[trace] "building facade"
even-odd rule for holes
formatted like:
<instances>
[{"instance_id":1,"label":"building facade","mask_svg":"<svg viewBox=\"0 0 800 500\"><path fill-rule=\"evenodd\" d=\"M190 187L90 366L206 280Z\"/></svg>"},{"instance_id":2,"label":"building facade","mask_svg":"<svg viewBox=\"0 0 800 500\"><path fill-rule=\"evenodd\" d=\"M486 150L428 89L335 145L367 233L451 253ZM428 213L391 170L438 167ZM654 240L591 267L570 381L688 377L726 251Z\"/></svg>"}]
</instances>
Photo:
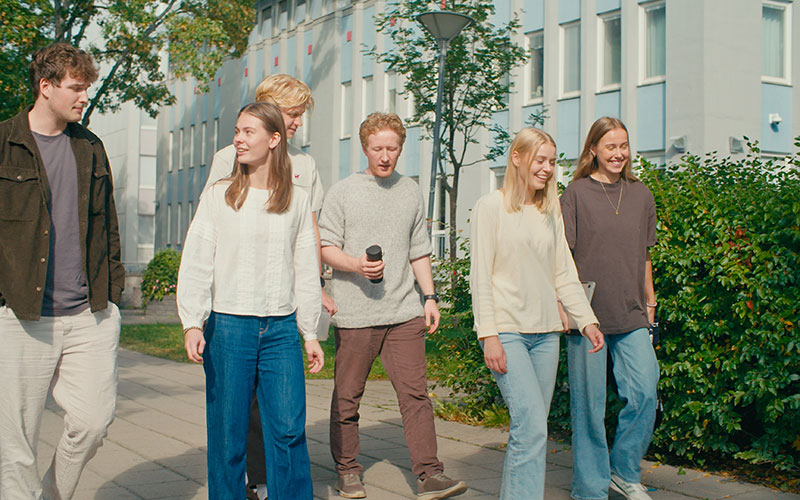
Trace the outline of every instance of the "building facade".
<instances>
[{"instance_id":1,"label":"building facade","mask_svg":"<svg viewBox=\"0 0 800 500\"><path fill-rule=\"evenodd\" d=\"M800 53L792 39L799 21L792 0L508 0L495 2L494 24L505 24L515 15L523 25L515 37L529 52L529 61L509 76L514 85L505 110L497 112L493 120L513 133L523 127L530 113L545 111L547 118L544 125L568 160L576 159L588 128L598 116L620 117L629 129L632 152L658 162L674 161L687 152L699 154L715 150L722 156L745 153L744 137L759 141L764 155L785 155L792 151L794 137L800 134L800 93L794 91ZM410 102L401 95L403 80L363 53L366 47L376 46L379 51L391 49L391 39L376 32L374 16L386 9L386 0L262 0L256 4L257 16L247 52L241 59L226 61L206 94L199 92L196 82L171 81L177 104L162 110L157 122L157 170L155 214L155 247L180 249L215 151L231 142L238 108L254 99L256 85L269 74L287 73L308 83L317 103L293 142L314 156L325 188L367 165L356 134L363 117L376 110L397 112L402 118L410 117ZM504 165L485 162L462 170L457 223L463 228L474 201L500 183ZM424 192L429 184L430 147L419 128L411 126L397 170L418 180ZM477 146L470 155L477 159L485 153ZM492 141L489 133L482 142L487 149ZM430 2L433 11L444 2Z\"/></svg>"}]
</instances>

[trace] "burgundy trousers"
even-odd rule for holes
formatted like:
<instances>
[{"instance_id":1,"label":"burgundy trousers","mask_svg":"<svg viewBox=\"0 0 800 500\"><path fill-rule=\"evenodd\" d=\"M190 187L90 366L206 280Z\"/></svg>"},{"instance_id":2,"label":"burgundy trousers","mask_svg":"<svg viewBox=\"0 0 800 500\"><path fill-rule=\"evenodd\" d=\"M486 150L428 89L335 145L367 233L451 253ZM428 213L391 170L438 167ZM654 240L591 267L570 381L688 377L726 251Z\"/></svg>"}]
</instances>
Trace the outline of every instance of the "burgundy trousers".
<instances>
[{"instance_id":1,"label":"burgundy trousers","mask_svg":"<svg viewBox=\"0 0 800 500\"><path fill-rule=\"evenodd\" d=\"M336 348L334 382L330 418L330 445L338 474L361 474L364 468L356 460L360 449L359 432L359 405L372 364L379 354L397 395L402 419L404 433L410 455L413 473L420 479L442 472L443 464L437 459L437 446L432 406L427 391L425 344L426 327L423 317L417 317L404 323L353 329L335 328L335 344Z\"/></svg>"}]
</instances>

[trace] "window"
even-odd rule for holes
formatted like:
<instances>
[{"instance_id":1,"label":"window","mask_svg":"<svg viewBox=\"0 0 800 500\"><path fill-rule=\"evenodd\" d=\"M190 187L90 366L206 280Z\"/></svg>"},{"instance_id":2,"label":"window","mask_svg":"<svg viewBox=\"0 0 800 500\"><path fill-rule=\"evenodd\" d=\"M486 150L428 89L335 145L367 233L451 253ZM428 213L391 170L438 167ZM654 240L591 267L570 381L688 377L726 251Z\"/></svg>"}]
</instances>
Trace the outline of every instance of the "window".
<instances>
[{"instance_id":1,"label":"window","mask_svg":"<svg viewBox=\"0 0 800 500\"><path fill-rule=\"evenodd\" d=\"M644 39L641 45L643 49L642 58L642 74L641 83L646 84L664 80L666 72L666 12L664 3L656 3L643 6L643 35Z\"/></svg>"},{"instance_id":2,"label":"window","mask_svg":"<svg viewBox=\"0 0 800 500\"><path fill-rule=\"evenodd\" d=\"M598 45L599 51L599 77L598 88L601 90L610 90L618 88L621 82L621 19L619 11L613 13L599 18L599 33L600 41Z\"/></svg>"},{"instance_id":3,"label":"window","mask_svg":"<svg viewBox=\"0 0 800 500\"><path fill-rule=\"evenodd\" d=\"M282 31L286 30L287 26L288 18L288 0L281 0L278 7L279 11L278 26L278 33L282 32Z\"/></svg>"},{"instance_id":4,"label":"window","mask_svg":"<svg viewBox=\"0 0 800 500\"><path fill-rule=\"evenodd\" d=\"M305 0L296 0L294 10L294 14L295 24L300 24L304 22L306 18L307 9Z\"/></svg>"},{"instance_id":5,"label":"window","mask_svg":"<svg viewBox=\"0 0 800 500\"><path fill-rule=\"evenodd\" d=\"M172 218L171 220L172 212L172 208L171 204L167 204L166 225L166 244L168 247L171 246L172 238L171 239L172 223Z\"/></svg>"},{"instance_id":6,"label":"window","mask_svg":"<svg viewBox=\"0 0 800 500\"><path fill-rule=\"evenodd\" d=\"M170 131L169 134L167 160L168 172L173 172L174 156L174 132Z\"/></svg>"},{"instance_id":7,"label":"window","mask_svg":"<svg viewBox=\"0 0 800 500\"><path fill-rule=\"evenodd\" d=\"M385 104L384 107L387 113L396 113L397 95L397 77L396 72L392 71L385 74L386 89Z\"/></svg>"},{"instance_id":8,"label":"window","mask_svg":"<svg viewBox=\"0 0 800 500\"><path fill-rule=\"evenodd\" d=\"M260 29L260 34L262 38L268 38L272 37L273 33L272 12L271 6L267 6L261 10Z\"/></svg>"},{"instance_id":9,"label":"window","mask_svg":"<svg viewBox=\"0 0 800 500\"><path fill-rule=\"evenodd\" d=\"M190 125L190 139L189 144L190 142L189 151L189 168L193 168L195 165L196 154L195 151L195 125Z\"/></svg>"},{"instance_id":10,"label":"window","mask_svg":"<svg viewBox=\"0 0 800 500\"><path fill-rule=\"evenodd\" d=\"M363 78L362 83L362 95L361 118L363 121L369 113L375 111L374 86L373 76L368 76Z\"/></svg>"},{"instance_id":11,"label":"window","mask_svg":"<svg viewBox=\"0 0 800 500\"><path fill-rule=\"evenodd\" d=\"M178 245L182 245L182 238L184 233L183 228L182 205L179 201L177 204L177 224L178 232L176 240Z\"/></svg>"},{"instance_id":12,"label":"window","mask_svg":"<svg viewBox=\"0 0 800 500\"><path fill-rule=\"evenodd\" d=\"M352 82L348 81L341 84L341 101L342 105L341 120L341 138L348 138L351 136L352 114L353 99L352 92Z\"/></svg>"},{"instance_id":13,"label":"window","mask_svg":"<svg viewBox=\"0 0 800 500\"><path fill-rule=\"evenodd\" d=\"M201 166L207 165L207 123L205 120L201 125L201 134L200 138L201 144L200 162Z\"/></svg>"},{"instance_id":14,"label":"window","mask_svg":"<svg viewBox=\"0 0 800 500\"><path fill-rule=\"evenodd\" d=\"M574 97L578 95L581 87L580 60L580 23L576 22L561 26L561 43L562 49L561 72L561 97Z\"/></svg>"},{"instance_id":15,"label":"window","mask_svg":"<svg viewBox=\"0 0 800 500\"><path fill-rule=\"evenodd\" d=\"M184 130L182 127L179 132L178 156L178 170L183 170L184 146Z\"/></svg>"},{"instance_id":16,"label":"window","mask_svg":"<svg viewBox=\"0 0 800 500\"><path fill-rule=\"evenodd\" d=\"M544 61L544 35L542 29L526 36L530 58L528 64L525 81L526 85L526 93L528 101L540 100L543 96L543 85L544 81L543 77Z\"/></svg>"},{"instance_id":17,"label":"window","mask_svg":"<svg viewBox=\"0 0 800 500\"><path fill-rule=\"evenodd\" d=\"M790 80L790 54L791 40L789 4L774 2L764 2L762 9L762 80L767 82L788 84Z\"/></svg>"}]
</instances>

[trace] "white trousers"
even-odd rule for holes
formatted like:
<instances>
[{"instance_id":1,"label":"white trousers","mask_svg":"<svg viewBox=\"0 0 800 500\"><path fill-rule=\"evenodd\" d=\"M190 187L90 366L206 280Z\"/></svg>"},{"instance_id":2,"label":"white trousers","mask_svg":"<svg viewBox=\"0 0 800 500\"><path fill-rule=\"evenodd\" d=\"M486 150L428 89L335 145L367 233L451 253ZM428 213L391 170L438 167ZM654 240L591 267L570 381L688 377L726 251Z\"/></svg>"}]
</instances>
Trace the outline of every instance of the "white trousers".
<instances>
[{"instance_id":1,"label":"white trousers","mask_svg":"<svg viewBox=\"0 0 800 500\"><path fill-rule=\"evenodd\" d=\"M117 387L117 356L120 328L120 315L118 307L109 301L109 307L93 314L89 309L75 316L43 317L38 321L20 321L8 306L0 306L0 500L67 500L73 496L83 469L99 448L114 415ZM40 426L48 391L52 392L54 400L65 412L63 433L57 446L50 466L42 480L38 469L36 453Z\"/></svg>"}]
</instances>

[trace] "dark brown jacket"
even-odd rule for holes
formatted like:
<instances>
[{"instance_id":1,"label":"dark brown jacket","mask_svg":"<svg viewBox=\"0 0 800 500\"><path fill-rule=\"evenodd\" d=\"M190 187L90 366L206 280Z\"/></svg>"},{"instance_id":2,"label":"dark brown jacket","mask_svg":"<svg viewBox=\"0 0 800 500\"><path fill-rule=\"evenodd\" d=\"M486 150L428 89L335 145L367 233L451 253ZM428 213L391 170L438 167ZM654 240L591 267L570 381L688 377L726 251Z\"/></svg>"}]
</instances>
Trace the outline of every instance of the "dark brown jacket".
<instances>
[{"instance_id":1,"label":"dark brown jacket","mask_svg":"<svg viewBox=\"0 0 800 500\"><path fill-rule=\"evenodd\" d=\"M28 119L29 108L0 124L0 306L8 305L20 320L36 320L40 319L49 258L50 218L49 210L50 189L42 159L30 130ZM68 127L78 172L78 192L79 224L83 269L87 282L91 311L106 309L108 300L119 304L124 283L125 272L120 259L120 241L110 168L103 145L99 138L79 124L69 123Z\"/></svg>"}]
</instances>

